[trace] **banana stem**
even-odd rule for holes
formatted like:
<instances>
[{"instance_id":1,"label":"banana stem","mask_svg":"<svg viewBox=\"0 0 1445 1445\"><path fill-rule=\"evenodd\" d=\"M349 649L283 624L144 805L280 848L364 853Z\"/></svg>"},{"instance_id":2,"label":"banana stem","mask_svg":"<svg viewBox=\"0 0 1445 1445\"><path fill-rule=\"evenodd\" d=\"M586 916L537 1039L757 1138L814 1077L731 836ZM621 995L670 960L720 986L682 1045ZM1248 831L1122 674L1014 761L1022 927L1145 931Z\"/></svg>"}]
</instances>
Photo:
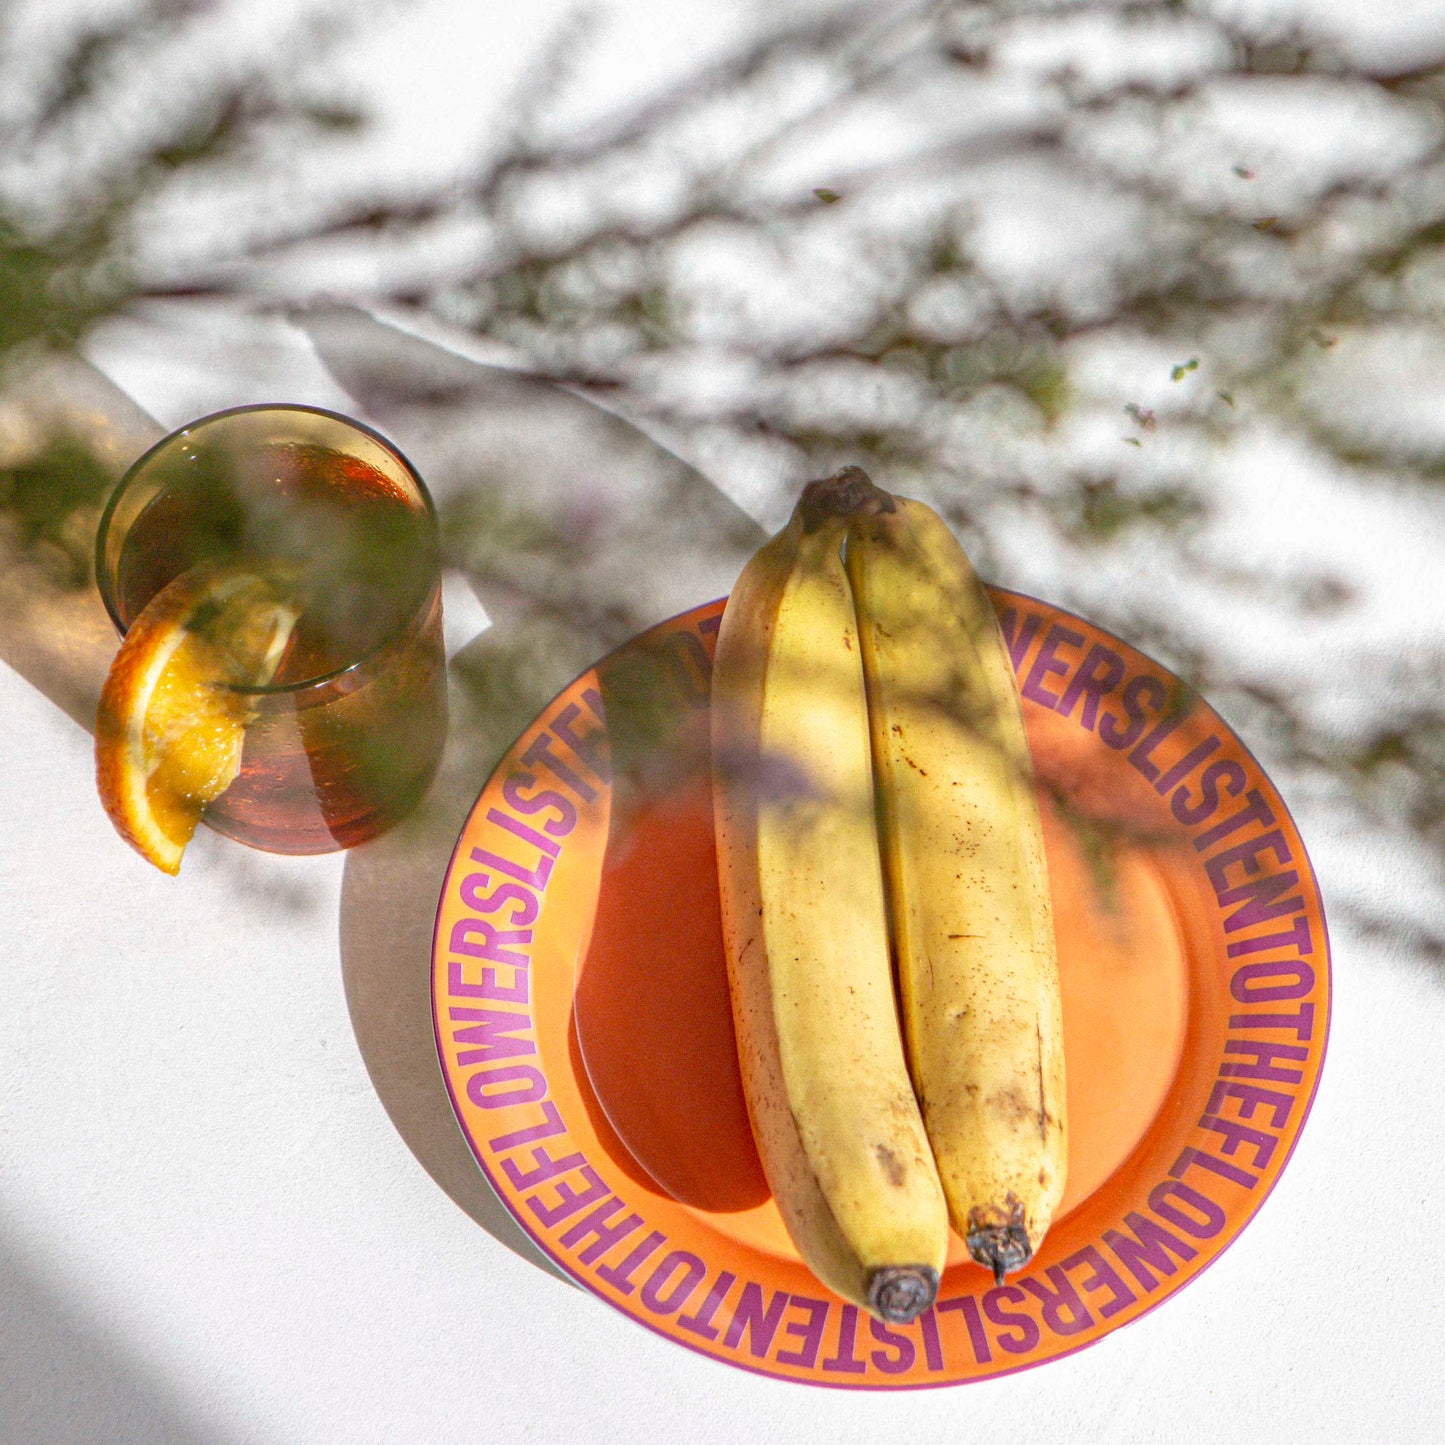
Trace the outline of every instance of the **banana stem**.
<instances>
[{"instance_id":1,"label":"banana stem","mask_svg":"<svg viewBox=\"0 0 1445 1445\"><path fill-rule=\"evenodd\" d=\"M874 483L863 469L851 464L829 477L807 483L802 493L797 508L805 529L810 534L817 531L829 518L888 513L897 510L893 497Z\"/></svg>"}]
</instances>

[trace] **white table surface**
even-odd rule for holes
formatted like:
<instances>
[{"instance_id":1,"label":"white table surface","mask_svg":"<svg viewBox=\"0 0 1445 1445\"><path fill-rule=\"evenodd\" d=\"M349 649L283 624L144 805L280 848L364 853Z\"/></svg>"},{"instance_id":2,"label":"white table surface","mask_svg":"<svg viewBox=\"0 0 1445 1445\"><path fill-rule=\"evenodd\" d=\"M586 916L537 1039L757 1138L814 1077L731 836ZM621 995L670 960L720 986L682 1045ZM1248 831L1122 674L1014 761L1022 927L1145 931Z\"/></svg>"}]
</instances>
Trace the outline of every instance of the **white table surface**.
<instances>
[{"instance_id":1,"label":"white table surface","mask_svg":"<svg viewBox=\"0 0 1445 1445\"><path fill-rule=\"evenodd\" d=\"M1445 1255L1438 1220L1445 1193L1445 982L1419 961L1335 928L1333 1024L1323 1081L1294 1159L1256 1218L1210 1270L1151 1314L1076 1355L1004 1380L899 1396L806 1389L728 1368L656 1338L542 1266L488 1192L443 1109L425 1013L429 930L441 873L387 839L348 856L287 860L248 851L201 830L177 881L159 875L117 840L95 797L84 688L110 646L91 609L69 656L50 653L11 601L0 616L0 895L4 900L0 1073L0 1442L64 1442L302 1442L667 1439L721 1441L1424 1441L1445 1438L1445 1392L1436 1363L1445 1329ZM221 405L284 397L369 413L341 380L363 334L339 322L319 351L284 321L247 322L249 369L221 363L240 354L214 318L174 307L100 335L90 353L122 391L80 378L81 409L116 438L117 459L154 422L170 427ZM1355 877L1354 840L1326 815L1300 817L1328 902ZM725 591L732 555L685 564L670 584L700 601ZM389 417L397 441L444 460L437 437ZM634 471L655 479L669 466L638 440ZM480 623L452 588L456 626ZM665 586L642 606L677 610ZM608 445L634 445L604 417Z\"/></svg>"}]
</instances>

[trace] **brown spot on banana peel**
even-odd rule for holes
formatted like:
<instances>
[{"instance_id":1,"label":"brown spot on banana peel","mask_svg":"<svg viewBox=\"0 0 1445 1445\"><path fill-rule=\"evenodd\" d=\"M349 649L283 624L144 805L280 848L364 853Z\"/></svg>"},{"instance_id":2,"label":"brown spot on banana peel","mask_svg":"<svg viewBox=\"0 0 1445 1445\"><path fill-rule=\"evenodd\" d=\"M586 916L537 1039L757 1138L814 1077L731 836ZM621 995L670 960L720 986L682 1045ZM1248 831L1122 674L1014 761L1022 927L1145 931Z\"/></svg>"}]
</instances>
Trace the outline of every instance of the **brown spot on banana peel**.
<instances>
[{"instance_id":1,"label":"brown spot on banana peel","mask_svg":"<svg viewBox=\"0 0 1445 1445\"><path fill-rule=\"evenodd\" d=\"M985 1107L1014 1129L1023 1129L1036 1115L1036 1110L1016 1087L1011 1086L989 1095L985 1102Z\"/></svg>"},{"instance_id":2,"label":"brown spot on banana peel","mask_svg":"<svg viewBox=\"0 0 1445 1445\"><path fill-rule=\"evenodd\" d=\"M966 1242L971 1257L993 1273L995 1285L1002 1285L1006 1271L1017 1271L1031 1260L1033 1250L1025 1223L1022 1204L1011 1191L1006 1197L1002 1211L995 1206L976 1206L970 1211Z\"/></svg>"},{"instance_id":3,"label":"brown spot on banana peel","mask_svg":"<svg viewBox=\"0 0 1445 1445\"><path fill-rule=\"evenodd\" d=\"M897 1188L902 1188L906 1179L906 1171L904 1165L887 1145L880 1143L875 1146L875 1154L890 1184Z\"/></svg>"},{"instance_id":4,"label":"brown spot on banana peel","mask_svg":"<svg viewBox=\"0 0 1445 1445\"><path fill-rule=\"evenodd\" d=\"M1044 1067L1042 1055L1042 1042L1041 1025L1036 1024L1038 1077L1039 1095L1038 1122L1041 1141L1046 1141L1048 1118L1045 1091Z\"/></svg>"}]
</instances>

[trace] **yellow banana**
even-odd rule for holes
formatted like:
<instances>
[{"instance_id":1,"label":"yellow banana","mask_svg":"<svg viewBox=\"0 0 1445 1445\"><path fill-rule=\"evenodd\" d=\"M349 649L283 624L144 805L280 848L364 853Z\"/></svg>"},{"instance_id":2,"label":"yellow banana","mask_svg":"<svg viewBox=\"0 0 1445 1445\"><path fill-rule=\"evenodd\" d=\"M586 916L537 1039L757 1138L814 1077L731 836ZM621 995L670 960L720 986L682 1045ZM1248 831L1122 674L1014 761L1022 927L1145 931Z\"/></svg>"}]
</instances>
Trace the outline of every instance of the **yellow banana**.
<instances>
[{"instance_id":1,"label":"yellow banana","mask_svg":"<svg viewBox=\"0 0 1445 1445\"><path fill-rule=\"evenodd\" d=\"M851 468L832 483L870 492L850 521L846 565L859 620L900 1003L909 1065L955 1229L965 1238L972 1256L999 1280L1028 1261L1047 1229L1064 1189L1067 1150L1060 994L1045 859L1016 682L990 601L945 521L921 502L888 496Z\"/></svg>"},{"instance_id":2,"label":"yellow banana","mask_svg":"<svg viewBox=\"0 0 1445 1445\"><path fill-rule=\"evenodd\" d=\"M750 561L729 598L718 638L713 677L714 796L724 939L744 1092L764 1171L793 1241L813 1273L840 1295L895 1323L912 1319L933 1301L947 1249L947 1209L907 1070L893 988L881 861L874 810L869 733L855 615L841 556L845 520L829 512L836 495L806 491L790 523Z\"/></svg>"}]
</instances>

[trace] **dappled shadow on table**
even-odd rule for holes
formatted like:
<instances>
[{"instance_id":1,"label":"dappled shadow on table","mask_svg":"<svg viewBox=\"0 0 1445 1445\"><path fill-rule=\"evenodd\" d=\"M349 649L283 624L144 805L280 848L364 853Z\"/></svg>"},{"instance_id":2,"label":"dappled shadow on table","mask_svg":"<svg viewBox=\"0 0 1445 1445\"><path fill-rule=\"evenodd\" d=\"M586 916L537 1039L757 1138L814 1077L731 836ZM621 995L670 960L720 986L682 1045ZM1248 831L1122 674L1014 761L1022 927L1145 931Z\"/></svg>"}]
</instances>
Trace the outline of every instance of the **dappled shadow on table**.
<instances>
[{"instance_id":1,"label":"dappled shadow on table","mask_svg":"<svg viewBox=\"0 0 1445 1445\"><path fill-rule=\"evenodd\" d=\"M1266 459L1229 478L1251 447L1276 443L1370 505L1439 524L1440 435L1409 405L1430 378L1445 245L1445 59L1418 44L1363 52L1308 25L1160 7L1020 5L907 12L866 5L782 26L586 136L546 135L544 96L497 152L437 196L335 196L169 260L148 256L135 215L196 166L232 201L292 143L340 144L361 118L261 82L267 67L198 79L167 135L114 135L98 166L56 191L43 170L73 134L103 135L154 45L177 44L193 6L140 5L129 19L77 29L48 56L0 55L16 95L44 90L0 115L0 139L40 167L0 199L0 371L0 656L85 728L116 640L89 582L89 540L106 487L160 429L73 353L90 326L148 297L230 296L286 311L370 421L407 450L437 496L449 566L469 578L495 626L451 661L454 732L426 809L346 859L340 926L347 995L361 1051L387 1111L432 1178L499 1239L529 1251L466 1153L436 1068L426 970L437 888L467 807L514 735L571 676L652 622L723 593L761 531L731 500L644 432L673 439L761 514L780 520L801 481L861 461L883 485L936 501L988 576L1049 593L1162 660L1229 716L1295 796L1361 837L1417 847L1429 885L1410 900L1346 893L1340 914L1438 962L1445 954L1438 910L1445 786L1438 636L1408 652L1358 636L1290 676L1214 625L1219 609L1245 609L1286 638L1323 638L1362 601L1349 568L1326 556L1281 563L1210 544L1211 530L1275 484ZM479 366L345 307L315 304L316 277L349 248L391 257L364 297L442 319L507 357L512 369ZM868 114L902 115L916 94L938 97L935 114L974 118L955 133L902 126L897 151L811 170L807 148ZM1267 119L1346 114L1385 145L1295 155ZM450 224L486 239L440 260L427 248ZM1093 241L1087 265L1052 243L1074 232Z\"/></svg>"},{"instance_id":2,"label":"dappled shadow on table","mask_svg":"<svg viewBox=\"0 0 1445 1445\"><path fill-rule=\"evenodd\" d=\"M443 876L462 826L485 781L517 735L569 681L640 629L724 592L761 534L756 525L695 471L619 419L547 382L477 365L353 312L329 311L301 318L324 360L368 414L416 463L438 503L447 562L466 576L494 623L450 661L450 742L424 806L397 829L349 853L342 886L341 943L348 1002L361 1052L385 1108L418 1160L458 1204L500 1241L536 1263L544 1259L494 1197L462 1138L439 1071L432 1023L429 970L433 928Z\"/></svg>"},{"instance_id":3,"label":"dappled shadow on table","mask_svg":"<svg viewBox=\"0 0 1445 1445\"><path fill-rule=\"evenodd\" d=\"M612 647L651 616L653 561L681 551L700 563L698 596L718 595L708 527L689 533L656 474L634 485L644 430L684 452L757 515L779 522L801 482L853 462L885 486L938 504L987 578L1051 598L1138 644L1228 713L1298 799L1340 830L1408 858L1430 886L1383 906L1374 876L1342 888L1335 912L1435 960L1445 956L1438 916L1445 789L1439 635L1379 636L1384 571L1338 536L1292 550L1294 527L1258 517L1288 471L1307 473L1344 515L1389 518L1370 537L1433 535L1441 525L1438 326L1445 230L1445 37L1377 15L1345 28L1328 17L1034 0L1004 7L856 5L775 20L645 100L582 127L565 121L568 30L511 98L509 130L442 184L398 193L365 169L366 115L262 47L231 69L197 62L166 113L131 125L158 58L205 53L215 8L155 3L54 19L36 0L0 20L1 149L18 160L0 190L0 364L26 372L41 347L74 348L96 324L154 298L228 300L292 315L370 417L412 435L427 479L465 462L471 482L443 505L443 523L499 624L521 618ZM0 538L52 570L5 569L7 624L73 564L65 517L88 509L85 460L59 437L48 490L6 433L0 440ZM0 648L79 719L104 632L78 601L54 624L44 664L9 625ZM537 403L545 379L606 407L611 476L526 464L525 448L583 427ZM351 297L451 327L514 369L476 368L448 355L369 340L360 314L322 305L351 276ZM372 9L306 3L274 39L320 67ZM347 184L279 194L268 178L302 155ZM564 525L537 532L507 481L520 476ZM464 404L484 373L500 409ZM852 141L865 119L881 141L863 156ZM608 577L610 598L574 579ZM631 526L645 497L652 525Z\"/></svg>"},{"instance_id":4,"label":"dappled shadow on table","mask_svg":"<svg viewBox=\"0 0 1445 1445\"><path fill-rule=\"evenodd\" d=\"M158 1378L154 1362L127 1350L100 1321L88 1316L87 1304L65 1295L5 1237L4 1220L0 1220L0 1356L5 1377L0 1392L0 1437L19 1445L66 1445L104 1441L109 1445L227 1445L238 1437L196 1419L183 1402L193 1382L179 1381L174 1389Z\"/></svg>"},{"instance_id":5,"label":"dappled shadow on table","mask_svg":"<svg viewBox=\"0 0 1445 1445\"><path fill-rule=\"evenodd\" d=\"M348 854L343 876L339 938L347 999L360 1051L388 1115L423 1166L456 1202L500 1241L536 1263L544 1262L495 1198L460 1136L438 1069L431 1022L428 968L432 926L445 867L468 809L505 748L550 698L603 653L650 623L722 593L761 534L754 523L698 474L622 421L544 381L484 368L348 310L306 316L320 354L358 398L360 410L418 463L439 505L448 565L468 578L494 623L449 662L450 738L438 775L423 806L399 827ZM89 557L100 508L112 482L161 430L106 379L72 356L2 394L11 421L10 520L0 655L88 731L118 638L89 580ZM71 482L57 506L46 509L47 489L32 479L54 475ZM525 549L500 546L498 536L528 538Z\"/></svg>"}]
</instances>

